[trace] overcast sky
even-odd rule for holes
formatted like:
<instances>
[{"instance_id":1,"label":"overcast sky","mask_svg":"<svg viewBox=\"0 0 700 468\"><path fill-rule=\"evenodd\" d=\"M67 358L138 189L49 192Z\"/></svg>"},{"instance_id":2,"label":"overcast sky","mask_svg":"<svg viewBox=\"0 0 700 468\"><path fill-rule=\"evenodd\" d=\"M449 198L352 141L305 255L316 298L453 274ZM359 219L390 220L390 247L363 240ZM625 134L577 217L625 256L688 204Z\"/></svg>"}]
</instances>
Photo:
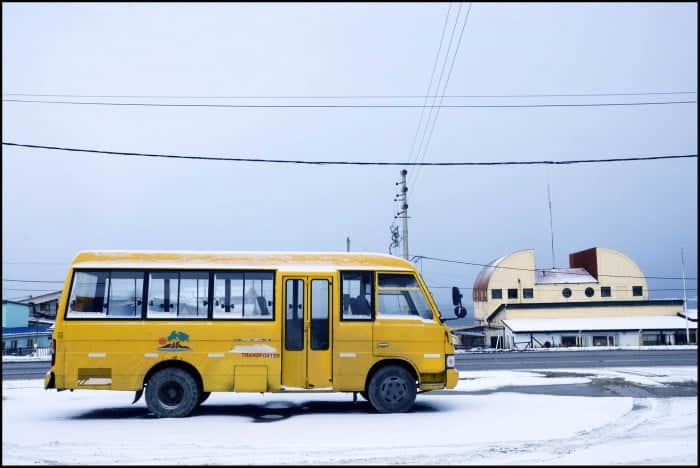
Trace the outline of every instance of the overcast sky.
<instances>
[{"instance_id":1,"label":"overcast sky","mask_svg":"<svg viewBox=\"0 0 700 468\"><path fill-rule=\"evenodd\" d=\"M442 92L447 81L446 95L492 95L508 97L445 98L441 104L504 105L695 101L697 97L697 3L545 4L418 4L3 4L2 69L4 99L210 104L373 104L425 105L425 98L289 99L278 96L426 96ZM141 158L2 146L3 298L16 298L61 285L10 282L6 279L63 280L71 258L82 249L291 250L344 251L349 236L352 251L388 252L400 166L314 166ZM414 135L421 135L430 109L402 108L232 108L109 106L3 102L3 142L128 152L277 159L408 162L555 160L697 154L697 104L570 107L442 108L423 155L412 150ZM697 278L697 158L639 162L556 166L409 167L409 254L482 263L527 247L535 250L537 267L568 267L568 253L598 246L620 250L637 262L647 276L681 276L681 247L685 251L686 276ZM441 302L451 284L471 288L480 268L423 260L419 266ZM91 96L156 96L148 98L72 98L15 96L22 93ZM675 93L613 96L512 97L525 94L584 94ZM649 280L650 289L682 289L681 280ZM555 253L552 259L546 184L551 188ZM267 96L253 99L176 99L157 96ZM652 291L652 297L683 297L680 291Z\"/></svg>"}]
</instances>

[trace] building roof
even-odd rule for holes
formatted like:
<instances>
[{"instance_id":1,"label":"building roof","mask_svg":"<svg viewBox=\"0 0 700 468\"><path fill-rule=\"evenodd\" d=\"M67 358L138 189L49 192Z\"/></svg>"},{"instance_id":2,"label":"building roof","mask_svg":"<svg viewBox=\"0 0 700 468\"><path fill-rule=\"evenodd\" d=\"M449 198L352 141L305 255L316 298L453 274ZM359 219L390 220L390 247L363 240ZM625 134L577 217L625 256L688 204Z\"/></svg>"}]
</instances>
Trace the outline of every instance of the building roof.
<instances>
[{"instance_id":1,"label":"building roof","mask_svg":"<svg viewBox=\"0 0 700 468\"><path fill-rule=\"evenodd\" d=\"M50 302L55 300L59 300L62 290L58 290L58 291L31 297L24 299L20 300L19 302L27 304L33 303L36 304L40 304L46 302Z\"/></svg>"},{"instance_id":2,"label":"building roof","mask_svg":"<svg viewBox=\"0 0 700 468\"><path fill-rule=\"evenodd\" d=\"M662 299L660 300L622 300L600 301L577 301L557 302L507 303L503 303L486 317L484 321L489 322L495 318L499 313L507 309L512 310L538 310L569 309L582 308L590 310L604 310L610 307L623 307L632 311L641 307L674 306L678 306L678 311L682 311L683 300L679 299Z\"/></svg>"},{"instance_id":3,"label":"building roof","mask_svg":"<svg viewBox=\"0 0 700 468\"><path fill-rule=\"evenodd\" d=\"M43 334L50 333L50 326L33 326L29 327L3 327L2 332L3 337L10 335L20 335Z\"/></svg>"},{"instance_id":4,"label":"building roof","mask_svg":"<svg viewBox=\"0 0 700 468\"><path fill-rule=\"evenodd\" d=\"M478 275L474 283L474 289L486 289L492 275L498 266L507 256L503 256L491 261L485 266L481 270Z\"/></svg>"},{"instance_id":5,"label":"building roof","mask_svg":"<svg viewBox=\"0 0 700 468\"><path fill-rule=\"evenodd\" d=\"M559 332L598 331L627 331L650 330L665 330L686 329L686 320L677 316L621 316L616 317L572 318L532 319L504 319L502 323L514 333L533 332ZM697 329L697 322L688 322L688 328Z\"/></svg>"},{"instance_id":6,"label":"building roof","mask_svg":"<svg viewBox=\"0 0 700 468\"><path fill-rule=\"evenodd\" d=\"M3 300L2 303L5 304L12 304L27 307L28 309L29 305L27 304L22 302L10 300Z\"/></svg>"},{"instance_id":7,"label":"building roof","mask_svg":"<svg viewBox=\"0 0 700 468\"><path fill-rule=\"evenodd\" d=\"M583 268L580 267L576 268L561 268L537 270L535 276L535 284L568 284L591 283L598 283L597 279L591 275L588 271Z\"/></svg>"},{"instance_id":8,"label":"building roof","mask_svg":"<svg viewBox=\"0 0 700 468\"><path fill-rule=\"evenodd\" d=\"M678 315L684 318L687 316L688 319L693 321L697 321L697 309L687 309L685 312L683 311L678 312Z\"/></svg>"}]
</instances>

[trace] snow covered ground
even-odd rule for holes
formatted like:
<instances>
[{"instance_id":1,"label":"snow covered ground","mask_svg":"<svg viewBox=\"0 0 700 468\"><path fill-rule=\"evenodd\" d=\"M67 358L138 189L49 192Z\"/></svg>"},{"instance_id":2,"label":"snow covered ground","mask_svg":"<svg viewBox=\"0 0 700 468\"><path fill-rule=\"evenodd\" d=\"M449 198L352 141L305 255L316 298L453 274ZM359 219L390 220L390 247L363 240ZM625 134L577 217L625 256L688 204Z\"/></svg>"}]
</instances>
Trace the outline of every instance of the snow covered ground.
<instances>
[{"instance_id":1,"label":"snow covered ground","mask_svg":"<svg viewBox=\"0 0 700 468\"><path fill-rule=\"evenodd\" d=\"M413 412L402 414L376 414L364 400L353 405L351 394L316 393L264 394L215 394L188 419L155 419L148 412L143 400L132 406L133 393L104 391L46 392L39 380L3 380L3 464L428 464L698 464L697 401L697 367L693 367L576 369L537 371L461 371L459 387L451 391L420 394ZM561 393L563 388L586 388L602 382L621 396L572 396ZM676 385L695 396L655 396L661 389L673 390ZM538 389L534 394L512 389Z\"/></svg>"},{"instance_id":2,"label":"snow covered ground","mask_svg":"<svg viewBox=\"0 0 700 468\"><path fill-rule=\"evenodd\" d=\"M687 349L698 350L697 345L692 344L690 345L667 345L641 346L601 346L579 347L558 347L546 348L542 347L532 348L526 350L522 349L502 349L477 347L466 349L462 348L456 349L455 353L472 353L476 352L481 353L521 352L531 353L534 352L551 352L596 351L619 350L637 351L641 350L660 351L670 351Z\"/></svg>"}]
</instances>

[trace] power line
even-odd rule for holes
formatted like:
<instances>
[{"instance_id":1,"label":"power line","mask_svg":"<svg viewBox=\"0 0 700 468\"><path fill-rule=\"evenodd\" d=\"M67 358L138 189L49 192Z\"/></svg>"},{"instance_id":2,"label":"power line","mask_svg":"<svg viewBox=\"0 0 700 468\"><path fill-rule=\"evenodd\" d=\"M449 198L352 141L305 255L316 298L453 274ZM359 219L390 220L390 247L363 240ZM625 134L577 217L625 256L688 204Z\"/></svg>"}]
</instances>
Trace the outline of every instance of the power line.
<instances>
[{"instance_id":1,"label":"power line","mask_svg":"<svg viewBox=\"0 0 700 468\"><path fill-rule=\"evenodd\" d=\"M421 259L425 259L450 263L463 264L467 265L494 268L533 272L542 271L551 271L548 269L535 269L510 267L469 262L457 260L443 259L419 255L414 255L411 260ZM647 279L660 279L679 280L683 278L679 277L646 276L613 275L599 274L598 276L624 278ZM567 272L567 274L576 275L589 276L591 275L588 273ZM697 278L690 278L686 277L686 280L697 280Z\"/></svg>"},{"instance_id":2,"label":"power line","mask_svg":"<svg viewBox=\"0 0 700 468\"><path fill-rule=\"evenodd\" d=\"M65 265L68 263L64 262L37 262L29 261L31 262L13 261L2 261L3 264L28 264L49 265Z\"/></svg>"},{"instance_id":3,"label":"power line","mask_svg":"<svg viewBox=\"0 0 700 468\"><path fill-rule=\"evenodd\" d=\"M63 285L64 281L52 280L31 280L9 279L4 279L3 277L2 281L5 282L13 282L34 283L59 283Z\"/></svg>"},{"instance_id":4,"label":"power line","mask_svg":"<svg viewBox=\"0 0 700 468\"><path fill-rule=\"evenodd\" d=\"M381 109L398 108L411 109L425 107L421 105L363 104L358 105L352 104L231 104L195 104L157 103L139 103L129 102L125 103L86 101L59 101L37 100L3 99L3 102L51 104L78 105L137 107L171 107L194 108L314 108L325 109L334 108L339 109L346 108L365 109L372 108ZM498 105L476 104L446 104L438 107L445 108L530 108L585 107L635 106L683 104L690 104L697 103L696 99L687 101L661 101L635 102L575 103L553 104L508 104Z\"/></svg>"},{"instance_id":5,"label":"power line","mask_svg":"<svg viewBox=\"0 0 700 468\"><path fill-rule=\"evenodd\" d=\"M599 163L660 160L688 158L697 158L697 154L653 156L631 157L620 157L601 159L559 160L513 161L481 162L390 162L366 161L288 160L242 157L221 157L163 154L109 151L103 150L23 144L8 142L3 142L2 145L29 148L100 154L120 156L128 156L162 158L236 162L274 163L285 164L328 165L390 166L493 166L516 165L564 165L588 163Z\"/></svg>"},{"instance_id":6,"label":"power line","mask_svg":"<svg viewBox=\"0 0 700 468\"><path fill-rule=\"evenodd\" d=\"M70 98L110 98L163 99L420 99L441 97L438 95L246 95L211 95L207 96L201 95L92 95L70 94L43 94L21 93L4 93L3 96L47 97ZM598 93L548 93L512 94L489 95L485 94L479 95L445 95L446 98L519 98L542 97L596 97L629 96L673 95L690 94L697 94L697 91L670 91L666 92L626 92L616 93L612 92Z\"/></svg>"},{"instance_id":7,"label":"power line","mask_svg":"<svg viewBox=\"0 0 700 468\"><path fill-rule=\"evenodd\" d=\"M412 156L414 151L415 145L419 131L422 125L425 109L430 93L434 79L434 75L442 48L444 36L448 22L449 16L451 10L452 4L450 3L446 14L441 35L439 47L437 52L435 58L430 78L428 90L424 100L419 119L418 125L414 134L408 159L413 160Z\"/></svg>"},{"instance_id":8,"label":"power line","mask_svg":"<svg viewBox=\"0 0 700 468\"><path fill-rule=\"evenodd\" d=\"M434 96L430 106L423 130L421 138L419 143L415 161L413 159L412 162L419 162L421 154L421 149L426 137L427 131L430 126L431 117L436 104L436 101L444 91L440 92L440 85L442 82L446 66L449 56L460 15L462 7L461 2L457 11L455 21L451 32L449 41L442 64L435 91L436 95ZM411 174L409 183L410 185L415 178L415 174Z\"/></svg>"},{"instance_id":9,"label":"power line","mask_svg":"<svg viewBox=\"0 0 700 468\"><path fill-rule=\"evenodd\" d=\"M433 121L422 155L418 161L419 162L423 162L427 154L428 150L440 111L441 110L445 92L446 92L453 69L454 65L468 20L473 3L470 3L465 18L455 50L445 82ZM415 188L422 168L419 167L413 179L412 189L415 193ZM455 24L456 27L457 22Z\"/></svg>"}]
</instances>

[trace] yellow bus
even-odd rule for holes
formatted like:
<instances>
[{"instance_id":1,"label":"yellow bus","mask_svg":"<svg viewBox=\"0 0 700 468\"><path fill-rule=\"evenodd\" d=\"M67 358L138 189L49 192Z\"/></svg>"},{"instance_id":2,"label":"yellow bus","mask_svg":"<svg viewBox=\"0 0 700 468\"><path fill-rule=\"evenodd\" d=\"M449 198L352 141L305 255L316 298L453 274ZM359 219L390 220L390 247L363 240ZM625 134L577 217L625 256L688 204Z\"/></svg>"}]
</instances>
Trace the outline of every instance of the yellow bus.
<instances>
[{"instance_id":1,"label":"yellow bus","mask_svg":"<svg viewBox=\"0 0 700 468\"><path fill-rule=\"evenodd\" d=\"M186 417L213 392L270 392L319 391L360 393L379 412L403 412L411 410L418 392L455 387L458 379L451 336L428 289L412 263L392 255L364 253L82 251L75 257L67 274L54 329L52 363L44 382L45 389L95 389L135 391L134 404L144 392L149 410L157 417ZM455 313L462 313L461 302Z\"/></svg>"}]
</instances>

